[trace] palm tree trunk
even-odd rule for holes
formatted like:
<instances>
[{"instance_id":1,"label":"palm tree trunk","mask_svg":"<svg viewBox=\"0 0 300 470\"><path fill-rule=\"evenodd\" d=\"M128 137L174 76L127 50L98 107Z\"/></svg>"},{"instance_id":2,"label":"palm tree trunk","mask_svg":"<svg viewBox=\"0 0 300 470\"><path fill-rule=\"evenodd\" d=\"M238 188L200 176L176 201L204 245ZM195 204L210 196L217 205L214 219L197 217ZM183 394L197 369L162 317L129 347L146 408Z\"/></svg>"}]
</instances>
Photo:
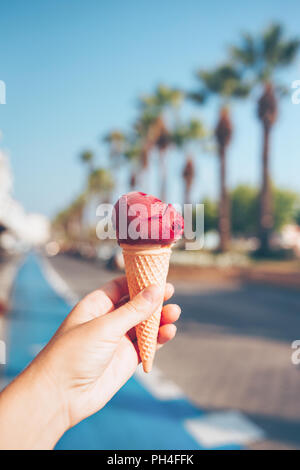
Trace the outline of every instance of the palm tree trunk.
<instances>
[{"instance_id":1,"label":"palm tree trunk","mask_svg":"<svg viewBox=\"0 0 300 470\"><path fill-rule=\"evenodd\" d=\"M145 146L142 150L141 157L141 167L140 172L138 175L137 187L141 189L143 192L148 193L149 191L149 162L150 164L149 157L150 151L147 147L146 143Z\"/></svg>"},{"instance_id":2,"label":"palm tree trunk","mask_svg":"<svg viewBox=\"0 0 300 470\"><path fill-rule=\"evenodd\" d=\"M270 82L266 82L264 86L263 92L258 102L258 116L263 125L263 143L262 166L262 184L260 198L260 209L259 226L260 248L259 250L262 255L266 255L270 250L270 239L273 227L273 217L272 204L271 185L269 171L269 149L270 131L277 118L277 100L273 84Z\"/></svg>"},{"instance_id":3,"label":"palm tree trunk","mask_svg":"<svg viewBox=\"0 0 300 470\"><path fill-rule=\"evenodd\" d=\"M137 183L137 176L136 171L132 170L130 174L129 183L130 191L134 191L136 187Z\"/></svg>"},{"instance_id":4,"label":"palm tree trunk","mask_svg":"<svg viewBox=\"0 0 300 470\"><path fill-rule=\"evenodd\" d=\"M262 186L261 190L260 211L260 251L266 255L270 250L270 238L272 230L273 224L273 217L271 191L271 184L269 172L269 150L270 146L269 144L271 127L265 125L263 131L263 144L262 167Z\"/></svg>"},{"instance_id":5,"label":"palm tree trunk","mask_svg":"<svg viewBox=\"0 0 300 470\"><path fill-rule=\"evenodd\" d=\"M184 200L184 204L191 204L191 188L188 183L185 183L185 191Z\"/></svg>"},{"instance_id":6,"label":"palm tree trunk","mask_svg":"<svg viewBox=\"0 0 300 470\"><path fill-rule=\"evenodd\" d=\"M83 216L83 211L82 209L78 215L78 226L79 236L79 240L82 241L84 240L84 233Z\"/></svg>"},{"instance_id":7,"label":"palm tree trunk","mask_svg":"<svg viewBox=\"0 0 300 470\"><path fill-rule=\"evenodd\" d=\"M161 183L161 192L160 196L162 201L166 202L167 198L167 175L166 158L166 154L165 150L161 151L160 152L160 163Z\"/></svg>"},{"instance_id":8,"label":"palm tree trunk","mask_svg":"<svg viewBox=\"0 0 300 470\"><path fill-rule=\"evenodd\" d=\"M219 119L215 131L215 135L218 145L218 152L220 163L220 191L219 214L219 229L220 243L219 248L221 252L225 252L229 248L230 236L230 211L229 198L226 185L226 151L231 140L232 134L232 125L228 108L223 106L220 110Z\"/></svg>"},{"instance_id":9,"label":"palm tree trunk","mask_svg":"<svg viewBox=\"0 0 300 470\"><path fill-rule=\"evenodd\" d=\"M219 214L219 227L220 243L219 248L222 253L228 250L230 238L230 212L228 192L226 186L226 152L224 146L219 148L220 170L220 191Z\"/></svg>"},{"instance_id":10,"label":"palm tree trunk","mask_svg":"<svg viewBox=\"0 0 300 470\"><path fill-rule=\"evenodd\" d=\"M191 204L191 192L193 184L195 174L195 170L193 160L191 156L187 154L186 155L186 161L183 172L182 177L183 175L184 185L184 204Z\"/></svg>"}]
</instances>

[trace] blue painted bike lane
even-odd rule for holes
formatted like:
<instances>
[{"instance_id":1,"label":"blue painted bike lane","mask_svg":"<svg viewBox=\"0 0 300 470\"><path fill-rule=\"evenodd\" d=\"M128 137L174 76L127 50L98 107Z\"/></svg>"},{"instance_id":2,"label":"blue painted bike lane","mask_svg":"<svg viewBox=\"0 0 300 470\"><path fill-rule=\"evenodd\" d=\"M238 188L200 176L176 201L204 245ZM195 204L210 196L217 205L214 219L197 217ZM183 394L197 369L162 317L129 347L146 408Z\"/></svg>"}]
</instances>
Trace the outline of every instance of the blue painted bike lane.
<instances>
[{"instance_id":1,"label":"blue painted bike lane","mask_svg":"<svg viewBox=\"0 0 300 470\"><path fill-rule=\"evenodd\" d=\"M134 449L200 449L201 447L185 428L184 421L188 419L197 419L206 414L189 403L186 399L166 400L158 400L133 377L108 404L99 412L85 420L67 432L57 444L56 449L105 449L109 450ZM30 362L41 348L46 344L70 310L70 306L54 291L47 281L43 273L40 262L37 257L30 255L20 269L16 279L13 295L11 311L7 314L6 330L8 351L5 372L6 378L11 380ZM241 447L233 443L219 448L237 449Z\"/></svg>"}]
</instances>

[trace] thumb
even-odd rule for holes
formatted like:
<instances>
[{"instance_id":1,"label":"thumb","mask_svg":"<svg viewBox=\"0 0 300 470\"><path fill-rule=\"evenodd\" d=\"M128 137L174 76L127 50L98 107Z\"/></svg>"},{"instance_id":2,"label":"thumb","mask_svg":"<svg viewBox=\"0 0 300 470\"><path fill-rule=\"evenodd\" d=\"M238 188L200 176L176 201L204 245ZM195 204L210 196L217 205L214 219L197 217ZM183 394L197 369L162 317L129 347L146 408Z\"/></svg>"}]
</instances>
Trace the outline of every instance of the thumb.
<instances>
[{"instance_id":1,"label":"thumb","mask_svg":"<svg viewBox=\"0 0 300 470\"><path fill-rule=\"evenodd\" d=\"M156 285L151 285L139 293L130 301L114 311L108 314L105 318L116 335L123 336L132 328L148 318L152 314L156 311L159 306L163 304L163 294L164 292L160 286Z\"/></svg>"}]
</instances>

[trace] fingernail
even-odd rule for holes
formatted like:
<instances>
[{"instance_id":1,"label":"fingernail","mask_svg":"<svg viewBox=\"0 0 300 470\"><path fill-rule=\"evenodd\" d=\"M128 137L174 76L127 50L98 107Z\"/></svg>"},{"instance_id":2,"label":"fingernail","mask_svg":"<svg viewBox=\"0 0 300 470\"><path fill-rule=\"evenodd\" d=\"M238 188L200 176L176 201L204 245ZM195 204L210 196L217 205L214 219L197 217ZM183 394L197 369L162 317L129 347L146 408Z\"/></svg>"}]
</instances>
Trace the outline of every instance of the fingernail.
<instances>
[{"instance_id":1,"label":"fingernail","mask_svg":"<svg viewBox=\"0 0 300 470\"><path fill-rule=\"evenodd\" d=\"M171 290L172 293L174 293L175 289L173 285L174 284L168 283L167 282L166 287Z\"/></svg>"},{"instance_id":2,"label":"fingernail","mask_svg":"<svg viewBox=\"0 0 300 470\"><path fill-rule=\"evenodd\" d=\"M181 307L179 305L175 304L174 307L176 308L178 316L179 315L181 314Z\"/></svg>"},{"instance_id":3,"label":"fingernail","mask_svg":"<svg viewBox=\"0 0 300 470\"><path fill-rule=\"evenodd\" d=\"M153 303L157 303L162 297L162 289L157 285L152 285L143 290L142 294L145 299L149 302L155 304Z\"/></svg>"}]
</instances>

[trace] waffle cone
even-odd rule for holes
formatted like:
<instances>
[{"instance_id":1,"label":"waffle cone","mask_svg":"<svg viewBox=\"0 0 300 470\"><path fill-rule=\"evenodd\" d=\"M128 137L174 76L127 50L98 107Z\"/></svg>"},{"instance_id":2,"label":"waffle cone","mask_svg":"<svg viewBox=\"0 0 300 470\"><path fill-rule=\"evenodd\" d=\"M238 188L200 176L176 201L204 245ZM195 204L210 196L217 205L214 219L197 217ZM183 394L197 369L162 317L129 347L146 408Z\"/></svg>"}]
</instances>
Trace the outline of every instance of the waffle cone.
<instances>
[{"instance_id":1,"label":"waffle cone","mask_svg":"<svg viewBox=\"0 0 300 470\"><path fill-rule=\"evenodd\" d=\"M152 245L136 246L121 244L123 252L126 274L130 297L131 298L135 297L139 292L150 285L155 284L165 287L169 266L169 262L171 251L171 246ZM139 351L145 373L151 371L156 349L158 332L161 316L162 304L158 309L153 313L149 319L140 323L136 328L136 332Z\"/></svg>"}]
</instances>

